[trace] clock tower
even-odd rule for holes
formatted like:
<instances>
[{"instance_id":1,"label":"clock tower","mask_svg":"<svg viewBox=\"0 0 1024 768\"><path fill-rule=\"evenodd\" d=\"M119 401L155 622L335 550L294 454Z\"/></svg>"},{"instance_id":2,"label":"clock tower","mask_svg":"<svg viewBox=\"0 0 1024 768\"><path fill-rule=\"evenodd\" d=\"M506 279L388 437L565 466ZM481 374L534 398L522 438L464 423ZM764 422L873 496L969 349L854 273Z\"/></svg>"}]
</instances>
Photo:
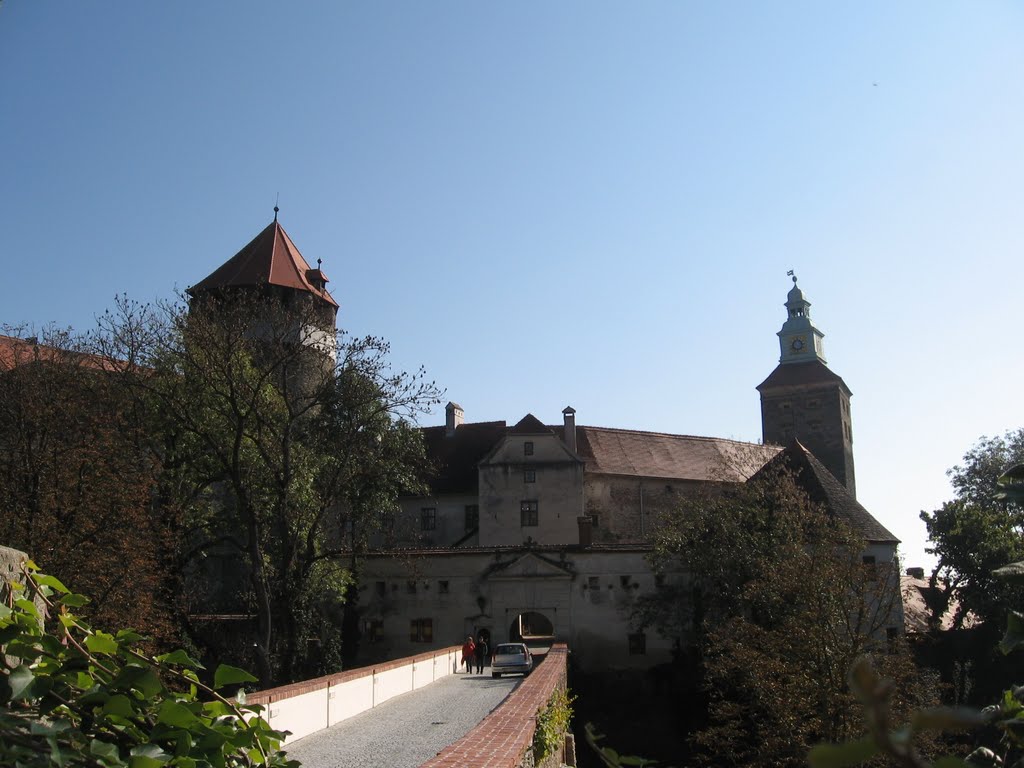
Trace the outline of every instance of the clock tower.
<instances>
[{"instance_id":1,"label":"clock tower","mask_svg":"<svg viewBox=\"0 0 1024 768\"><path fill-rule=\"evenodd\" d=\"M856 498L850 405L851 392L841 377L827 368L823 347L823 334L811 322L809 309L811 305L796 284L796 276L786 301L787 317L778 335L781 351L779 364L769 377L757 387L761 397L762 429L764 443L786 444L797 438Z\"/></svg>"}]
</instances>

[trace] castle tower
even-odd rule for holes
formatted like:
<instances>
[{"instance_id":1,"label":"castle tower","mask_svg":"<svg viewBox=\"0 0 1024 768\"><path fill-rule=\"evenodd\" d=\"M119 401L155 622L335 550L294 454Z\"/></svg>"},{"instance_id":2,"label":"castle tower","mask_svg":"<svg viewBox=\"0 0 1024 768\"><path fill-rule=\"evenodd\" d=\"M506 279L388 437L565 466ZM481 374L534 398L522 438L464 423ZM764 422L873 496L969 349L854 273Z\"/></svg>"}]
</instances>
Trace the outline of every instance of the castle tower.
<instances>
[{"instance_id":1,"label":"castle tower","mask_svg":"<svg viewBox=\"0 0 1024 768\"><path fill-rule=\"evenodd\" d=\"M761 397L762 431L764 443L787 444L796 438L845 486L852 496L856 497L850 404L851 393L842 378L827 367L823 349L823 335L810 320L810 304L796 284L796 276L786 299L787 318L778 334L781 354L779 364L769 377L757 387Z\"/></svg>"},{"instance_id":2,"label":"castle tower","mask_svg":"<svg viewBox=\"0 0 1024 768\"><path fill-rule=\"evenodd\" d=\"M333 370L336 353L336 319L338 305L326 288L328 279L321 269L319 259L316 268L311 268L279 222L275 205L274 220L235 255L187 291L190 298L190 314L200 310L244 315L247 332L252 337L289 345L298 344L309 351L299 368L288 371L289 380L301 382L300 391L309 393L326 373Z\"/></svg>"}]
</instances>

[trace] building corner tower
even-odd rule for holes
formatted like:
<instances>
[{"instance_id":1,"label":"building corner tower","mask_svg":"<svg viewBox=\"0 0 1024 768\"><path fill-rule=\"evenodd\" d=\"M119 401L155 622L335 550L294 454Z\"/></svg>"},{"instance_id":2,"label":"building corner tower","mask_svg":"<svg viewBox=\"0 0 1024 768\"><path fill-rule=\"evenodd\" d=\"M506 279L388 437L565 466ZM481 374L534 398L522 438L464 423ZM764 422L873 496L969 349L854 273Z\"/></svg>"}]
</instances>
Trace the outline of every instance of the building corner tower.
<instances>
[{"instance_id":1,"label":"building corner tower","mask_svg":"<svg viewBox=\"0 0 1024 768\"><path fill-rule=\"evenodd\" d=\"M787 318L778 334L781 354L778 367L757 387L761 397L762 435L764 443L786 444L796 438L842 483L852 496L856 496L850 403L851 393L842 378L827 367L823 349L823 334L812 323L809 312L810 304L796 284L796 276L786 299Z\"/></svg>"}]
</instances>

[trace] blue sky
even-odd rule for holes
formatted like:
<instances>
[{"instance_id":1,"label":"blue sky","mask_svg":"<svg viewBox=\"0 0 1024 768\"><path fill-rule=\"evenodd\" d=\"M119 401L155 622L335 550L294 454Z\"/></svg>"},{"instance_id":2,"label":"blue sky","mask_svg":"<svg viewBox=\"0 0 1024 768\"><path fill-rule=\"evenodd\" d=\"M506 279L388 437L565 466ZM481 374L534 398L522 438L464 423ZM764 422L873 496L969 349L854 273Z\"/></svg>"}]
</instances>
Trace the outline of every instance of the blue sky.
<instances>
[{"instance_id":1,"label":"blue sky","mask_svg":"<svg viewBox=\"0 0 1024 768\"><path fill-rule=\"evenodd\" d=\"M120 292L145 301L168 296L200 280L268 224L279 193L282 222L309 262L321 258L345 328L390 339L396 367L425 367L472 420L517 420L528 411L551 424L570 403L582 424L759 440L758 385L776 365L789 268L797 271L833 368L852 388L858 498L901 539L908 564L929 564L918 514L951 496L945 473L977 438L1024 425L1020 344L1024 186L1024 9L1015 2L534 2L72 3L8 0L0 8L0 141L1 321L87 328Z\"/></svg>"}]
</instances>

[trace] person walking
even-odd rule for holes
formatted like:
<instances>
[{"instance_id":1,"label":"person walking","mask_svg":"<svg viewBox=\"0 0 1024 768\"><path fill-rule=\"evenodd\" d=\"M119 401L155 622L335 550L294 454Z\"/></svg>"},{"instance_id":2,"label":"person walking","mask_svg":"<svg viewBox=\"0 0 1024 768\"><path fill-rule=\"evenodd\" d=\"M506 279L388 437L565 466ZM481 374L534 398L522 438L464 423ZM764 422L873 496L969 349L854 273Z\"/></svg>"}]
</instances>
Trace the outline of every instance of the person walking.
<instances>
[{"instance_id":1,"label":"person walking","mask_svg":"<svg viewBox=\"0 0 1024 768\"><path fill-rule=\"evenodd\" d=\"M485 663L487 661L489 648L484 636L480 635L475 645L474 652L476 664L476 670L478 674L482 674Z\"/></svg>"},{"instance_id":2,"label":"person walking","mask_svg":"<svg viewBox=\"0 0 1024 768\"><path fill-rule=\"evenodd\" d=\"M465 665L466 673L472 673L475 651L475 645L472 636L468 636L466 641L462 647L462 664Z\"/></svg>"}]
</instances>

